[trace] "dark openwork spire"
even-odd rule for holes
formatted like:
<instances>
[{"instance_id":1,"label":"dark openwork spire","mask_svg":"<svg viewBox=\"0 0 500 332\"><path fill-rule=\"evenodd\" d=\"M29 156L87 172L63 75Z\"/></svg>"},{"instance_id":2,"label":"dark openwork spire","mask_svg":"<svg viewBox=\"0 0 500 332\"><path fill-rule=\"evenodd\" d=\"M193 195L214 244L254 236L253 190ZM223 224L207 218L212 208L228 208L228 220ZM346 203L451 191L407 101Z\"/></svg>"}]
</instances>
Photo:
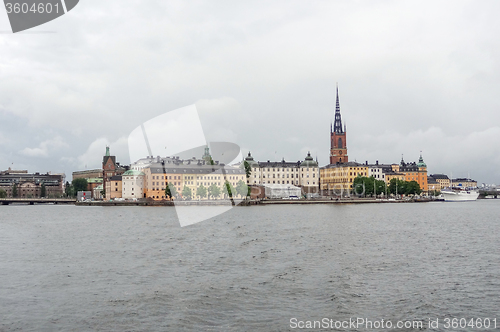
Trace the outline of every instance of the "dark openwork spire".
<instances>
[{"instance_id":1,"label":"dark openwork spire","mask_svg":"<svg viewBox=\"0 0 500 332\"><path fill-rule=\"evenodd\" d=\"M336 98L336 102L335 119L333 132L340 134L344 132L342 126L342 124L340 110L339 96L338 89L338 82L336 92L337 93Z\"/></svg>"}]
</instances>

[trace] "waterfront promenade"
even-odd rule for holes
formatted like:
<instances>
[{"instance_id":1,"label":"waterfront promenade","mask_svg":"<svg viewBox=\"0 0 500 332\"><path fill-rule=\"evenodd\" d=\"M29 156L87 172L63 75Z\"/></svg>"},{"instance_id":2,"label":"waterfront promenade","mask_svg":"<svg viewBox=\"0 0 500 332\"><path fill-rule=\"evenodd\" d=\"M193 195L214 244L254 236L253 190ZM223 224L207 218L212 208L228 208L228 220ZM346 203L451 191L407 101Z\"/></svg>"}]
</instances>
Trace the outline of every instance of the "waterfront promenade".
<instances>
[{"instance_id":1,"label":"waterfront promenade","mask_svg":"<svg viewBox=\"0 0 500 332\"><path fill-rule=\"evenodd\" d=\"M399 203L422 202L428 202L432 200L418 200L390 200L367 198L354 198L332 199L328 199L303 199L299 200L277 199L247 200L235 200L236 205L242 206L259 205L273 205L320 204L356 204L379 203ZM210 206L231 205L230 200L193 200L187 201L178 200L174 201L97 201L77 202L74 204L81 206L175 206Z\"/></svg>"},{"instance_id":2,"label":"waterfront promenade","mask_svg":"<svg viewBox=\"0 0 500 332\"><path fill-rule=\"evenodd\" d=\"M19 204L26 204L30 205L39 204L72 204L76 202L76 199L72 198L0 198L0 204L2 205Z\"/></svg>"}]
</instances>

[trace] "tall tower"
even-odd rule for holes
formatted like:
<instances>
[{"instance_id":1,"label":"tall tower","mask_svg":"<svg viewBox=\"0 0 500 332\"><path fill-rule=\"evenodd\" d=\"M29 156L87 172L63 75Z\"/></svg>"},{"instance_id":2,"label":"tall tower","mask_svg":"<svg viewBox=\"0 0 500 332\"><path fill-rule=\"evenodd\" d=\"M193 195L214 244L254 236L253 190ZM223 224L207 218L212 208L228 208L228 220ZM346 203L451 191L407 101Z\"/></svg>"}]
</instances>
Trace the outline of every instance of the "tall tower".
<instances>
[{"instance_id":1,"label":"tall tower","mask_svg":"<svg viewBox=\"0 0 500 332\"><path fill-rule=\"evenodd\" d=\"M337 83L336 96L336 104L335 117L333 129L331 125L331 141L330 160L330 164L344 163L348 162L348 159L346 143L346 128L345 124L343 129L340 111L340 107L338 89L338 85Z\"/></svg>"}]
</instances>

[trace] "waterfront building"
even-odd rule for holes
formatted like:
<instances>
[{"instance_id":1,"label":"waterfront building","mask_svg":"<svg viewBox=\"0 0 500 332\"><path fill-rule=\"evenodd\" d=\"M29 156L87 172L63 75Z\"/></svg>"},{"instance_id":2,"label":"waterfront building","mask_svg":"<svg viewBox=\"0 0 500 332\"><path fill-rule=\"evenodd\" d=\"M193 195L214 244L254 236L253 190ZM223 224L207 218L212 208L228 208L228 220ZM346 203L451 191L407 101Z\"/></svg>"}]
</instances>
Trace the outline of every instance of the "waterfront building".
<instances>
[{"instance_id":1,"label":"waterfront building","mask_svg":"<svg viewBox=\"0 0 500 332\"><path fill-rule=\"evenodd\" d=\"M440 185L440 190L444 188L447 188L451 186L451 181L447 175L443 174L431 174L430 177L431 177L437 181Z\"/></svg>"},{"instance_id":2,"label":"waterfront building","mask_svg":"<svg viewBox=\"0 0 500 332\"><path fill-rule=\"evenodd\" d=\"M403 181L405 180L405 174L395 171L391 168L392 169L384 169L384 173L385 177L386 185L389 185L391 180L394 179L400 180Z\"/></svg>"},{"instance_id":3,"label":"waterfront building","mask_svg":"<svg viewBox=\"0 0 500 332\"><path fill-rule=\"evenodd\" d=\"M369 169L368 165L355 162L342 163L330 164L320 168L320 177L321 181L320 188L323 195L330 195L333 193L337 195L349 196L352 192L354 179L358 176L367 177L368 175Z\"/></svg>"},{"instance_id":4,"label":"waterfront building","mask_svg":"<svg viewBox=\"0 0 500 332\"><path fill-rule=\"evenodd\" d=\"M106 187L102 186L105 188L105 197L102 197L108 200L109 200L117 198L122 198L122 175L116 175L118 176L114 176L110 177L106 183Z\"/></svg>"},{"instance_id":5,"label":"waterfront building","mask_svg":"<svg viewBox=\"0 0 500 332\"><path fill-rule=\"evenodd\" d=\"M138 199L144 197L144 191L145 173L135 170L128 170L122 174L122 198L129 199Z\"/></svg>"},{"instance_id":6,"label":"waterfront building","mask_svg":"<svg viewBox=\"0 0 500 332\"><path fill-rule=\"evenodd\" d=\"M433 194L436 192L441 190L441 186L439 182L434 178L432 176L428 176L427 179L428 186L428 190L429 194Z\"/></svg>"},{"instance_id":7,"label":"waterfront building","mask_svg":"<svg viewBox=\"0 0 500 332\"><path fill-rule=\"evenodd\" d=\"M102 196L103 189L104 189L102 184L99 185L93 189L92 196L93 198L97 200L102 200L103 198L103 194Z\"/></svg>"},{"instance_id":8,"label":"waterfront building","mask_svg":"<svg viewBox=\"0 0 500 332\"><path fill-rule=\"evenodd\" d=\"M331 124L330 133L330 164L344 163L348 162L347 148L346 141L346 124L342 128L342 123L340 109L339 97L338 88L337 84L336 95L336 102L335 117L333 127L333 129Z\"/></svg>"},{"instance_id":9,"label":"waterfront building","mask_svg":"<svg viewBox=\"0 0 500 332\"><path fill-rule=\"evenodd\" d=\"M291 197L294 198L300 198L302 194L302 189L293 185L279 184L264 184L265 197L272 199L286 199Z\"/></svg>"},{"instance_id":10,"label":"waterfront building","mask_svg":"<svg viewBox=\"0 0 500 332\"><path fill-rule=\"evenodd\" d=\"M72 173L72 179L84 178L87 179L96 178L100 178L102 179L103 174L103 170L101 169L92 169L90 170L76 171Z\"/></svg>"},{"instance_id":11,"label":"waterfront building","mask_svg":"<svg viewBox=\"0 0 500 332\"><path fill-rule=\"evenodd\" d=\"M386 165L379 165L378 159L375 164L368 164L368 162L365 163L368 167L368 177L372 177L372 176L377 180L384 181L385 183L385 179L386 173L385 175L384 170L388 168L387 167Z\"/></svg>"},{"instance_id":12,"label":"waterfront building","mask_svg":"<svg viewBox=\"0 0 500 332\"><path fill-rule=\"evenodd\" d=\"M19 171L10 169L0 172L0 189L2 189L6 192L8 197L13 197L13 192L17 191L17 197L22 198L38 198L42 196L42 192L45 191L45 197L62 197L64 194L64 184L65 178L64 174L54 174L48 173L44 174L36 173L30 173L26 170Z\"/></svg>"},{"instance_id":13,"label":"waterfront building","mask_svg":"<svg viewBox=\"0 0 500 332\"><path fill-rule=\"evenodd\" d=\"M477 181L474 180L469 178L455 178L457 179L452 179L452 186L455 187L464 187L471 188L469 187L476 188L477 186Z\"/></svg>"},{"instance_id":14,"label":"waterfront building","mask_svg":"<svg viewBox=\"0 0 500 332\"><path fill-rule=\"evenodd\" d=\"M164 192L168 183L174 186L180 198L182 198L182 191L185 186L191 189L192 198L208 199L208 197L201 198L197 196L197 190L202 184L207 190L210 186L215 185L222 190L226 180L235 188L240 180L245 182L245 171L240 168L221 164L217 161L214 161L214 165L211 164L211 158L206 158L207 151L205 151L205 156L201 159L194 158L183 160L178 157L174 157L162 158L158 157L150 162L143 160L139 163L135 163L131 165L134 169L142 165L146 166L141 168L145 175L145 180L144 197L156 200L163 200L167 198Z\"/></svg>"},{"instance_id":15,"label":"waterfront building","mask_svg":"<svg viewBox=\"0 0 500 332\"><path fill-rule=\"evenodd\" d=\"M428 191L427 174L427 166L423 160L422 156L421 154L418 163L412 162L406 163L402 157L399 167L399 173L403 173L405 176L405 181L415 181L419 184L420 188L425 195Z\"/></svg>"},{"instance_id":16,"label":"waterfront building","mask_svg":"<svg viewBox=\"0 0 500 332\"><path fill-rule=\"evenodd\" d=\"M110 150L107 145L105 156L103 157L102 168L103 187L108 188L107 182L111 180L109 179L114 176L121 175L130 168L126 166L122 166L116 162L116 157L110 155ZM111 198L106 189L106 195L105 199L107 200L111 199Z\"/></svg>"},{"instance_id":17,"label":"waterfront building","mask_svg":"<svg viewBox=\"0 0 500 332\"><path fill-rule=\"evenodd\" d=\"M318 193L319 185L319 169L317 161L308 153L304 161L288 162L283 159L278 162L269 160L266 162L256 162L249 151L245 160L251 168L251 172L250 176L247 180L247 185L283 184L281 185L293 185L301 188L303 194L314 194ZM243 165L240 165L240 168L244 169Z\"/></svg>"}]
</instances>

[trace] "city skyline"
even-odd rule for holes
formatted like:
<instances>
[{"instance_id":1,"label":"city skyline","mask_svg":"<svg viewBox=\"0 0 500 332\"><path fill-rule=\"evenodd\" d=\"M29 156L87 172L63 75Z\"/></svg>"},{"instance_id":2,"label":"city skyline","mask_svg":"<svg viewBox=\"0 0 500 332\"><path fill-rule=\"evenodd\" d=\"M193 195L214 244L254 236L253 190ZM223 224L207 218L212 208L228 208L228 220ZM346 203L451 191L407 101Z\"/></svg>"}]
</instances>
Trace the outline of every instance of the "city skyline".
<instances>
[{"instance_id":1,"label":"city skyline","mask_svg":"<svg viewBox=\"0 0 500 332\"><path fill-rule=\"evenodd\" d=\"M237 2L218 9L208 4L156 3L148 7L132 3L111 1L104 3L82 3L61 18L32 29L32 33L0 34L3 51L0 78L5 83L0 89L0 169L26 169L43 172L63 172L69 175L72 171L99 167L103 148L108 144L123 164L129 163L126 136L139 124L163 113L196 103L208 141L228 141L240 145L243 155L249 150L257 160L300 160L309 150L322 166L328 164L328 131L335 112L335 83L339 82L343 123L348 125L349 161L365 162L398 163L403 153L407 161L416 161L421 151L431 173L443 173L457 177L471 177L485 183L500 183L500 130L496 93L500 84L497 80L499 45L496 36L499 29L494 13L500 8L496 2L390 3L386 2L309 4L297 2L292 6L284 2L258 3L251 7ZM10 30L5 14L0 20L0 31ZM96 11L107 20L96 19Z\"/></svg>"}]
</instances>

